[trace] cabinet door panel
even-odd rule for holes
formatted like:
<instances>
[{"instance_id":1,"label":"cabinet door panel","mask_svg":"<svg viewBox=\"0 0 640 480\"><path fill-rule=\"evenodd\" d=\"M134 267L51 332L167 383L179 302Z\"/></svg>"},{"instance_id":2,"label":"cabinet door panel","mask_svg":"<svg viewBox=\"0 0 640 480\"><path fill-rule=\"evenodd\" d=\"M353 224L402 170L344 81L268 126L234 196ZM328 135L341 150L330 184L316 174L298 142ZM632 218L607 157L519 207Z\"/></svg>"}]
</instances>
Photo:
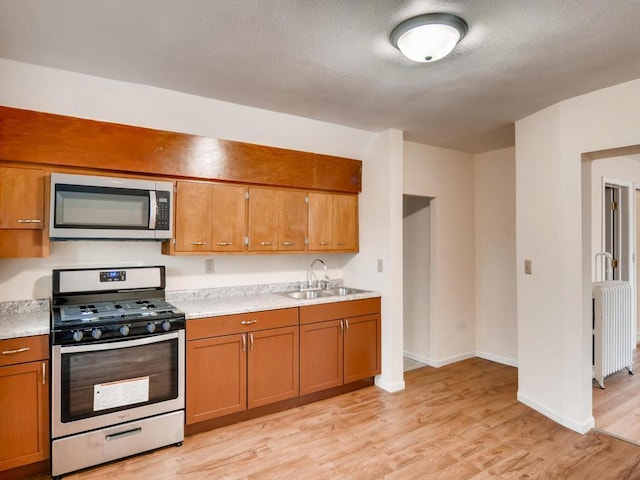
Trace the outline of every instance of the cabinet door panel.
<instances>
[{"instance_id":1,"label":"cabinet door panel","mask_svg":"<svg viewBox=\"0 0 640 480\"><path fill-rule=\"evenodd\" d=\"M269 189L249 188L249 219L248 224L249 250L254 251L268 251L277 250L278 246L278 191Z\"/></svg>"},{"instance_id":2,"label":"cabinet door panel","mask_svg":"<svg viewBox=\"0 0 640 480\"><path fill-rule=\"evenodd\" d=\"M244 250L245 223L246 200L245 197L246 188L241 186L219 185L212 185L212 218L211 223L212 227L211 240L212 242L211 251L224 252L240 252Z\"/></svg>"},{"instance_id":3,"label":"cabinet door panel","mask_svg":"<svg viewBox=\"0 0 640 480\"><path fill-rule=\"evenodd\" d=\"M348 383L379 374L381 370L380 355L380 315L366 315L368 316L354 317L345 319L344 350L344 382Z\"/></svg>"},{"instance_id":4,"label":"cabinet door panel","mask_svg":"<svg viewBox=\"0 0 640 480\"><path fill-rule=\"evenodd\" d=\"M40 169L0 167L0 229L43 229L44 223L44 170Z\"/></svg>"},{"instance_id":5,"label":"cabinet door panel","mask_svg":"<svg viewBox=\"0 0 640 480\"><path fill-rule=\"evenodd\" d=\"M248 408L252 408L299 396L299 360L298 327L286 327L249 333L248 374Z\"/></svg>"},{"instance_id":6,"label":"cabinet door panel","mask_svg":"<svg viewBox=\"0 0 640 480\"><path fill-rule=\"evenodd\" d=\"M38 361L8 366L0 367L0 412L2 412L2 428L0 428L0 471L40 461L48 458L49 453L48 386L48 361Z\"/></svg>"},{"instance_id":7,"label":"cabinet door panel","mask_svg":"<svg viewBox=\"0 0 640 480\"><path fill-rule=\"evenodd\" d=\"M186 373L187 386L186 423L190 424L245 410L246 406L246 373L247 369L246 352L246 334L240 334L192 341L187 342Z\"/></svg>"},{"instance_id":8,"label":"cabinet door panel","mask_svg":"<svg viewBox=\"0 0 640 480\"><path fill-rule=\"evenodd\" d=\"M308 250L331 250L333 241L333 195L329 194L309 193L308 218L308 237L309 241Z\"/></svg>"},{"instance_id":9,"label":"cabinet door panel","mask_svg":"<svg viewBox=\"0 0 640 480\"><path fill-rule=\"evenodd\" d=\"M177 189L175 213L176 242L175 250L185 252L210 251L211 247L212 188L210 184L191 182L177 182Z\"/></svg>"},{"instance_id":10,"label":"cabinet door panel","mask_svg":"<svg viewBox=\"0 0 640 480\"><path fill-rule=\"evenodd\" d=\"M343 250L358 251L358 219L357 196L353 195L334 195L333 204L333 214L334 218L333 225L333 248L336 250Z\"/></svg>"},{"instance_id":11,"label":"cabinet door panel","mask_svg":"<svg viewBox=\"0 0 640 480\"><path fill-rule=\"evenodd\" d=\"M306 196L306 192L288 191L280 191L278 197L278 250L285 251L303 251L305 248L305 241L307 233L307 205L305 200Z\"/></svg>"},{"instance_id":12,"label":"cabinet door panel","mask_svg":"<svg viewBox=\"0 0 640 480\"><path fill-rule=\"evenodd\" d=\"M342 385L343 381L343 347L342 320L337 320L304 325L300 325L300 395L304 395L318 391Z\"/></svg>"}]
</instances>

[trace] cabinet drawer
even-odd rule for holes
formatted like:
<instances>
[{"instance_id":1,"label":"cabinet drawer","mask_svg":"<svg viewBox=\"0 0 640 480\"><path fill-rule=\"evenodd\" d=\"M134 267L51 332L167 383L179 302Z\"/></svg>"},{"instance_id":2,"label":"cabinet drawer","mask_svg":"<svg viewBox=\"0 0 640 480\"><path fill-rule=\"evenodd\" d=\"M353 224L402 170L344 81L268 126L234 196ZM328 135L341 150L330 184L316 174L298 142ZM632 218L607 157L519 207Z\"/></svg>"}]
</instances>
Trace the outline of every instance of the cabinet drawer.
<instances>
[{"instance_id":1,"label":"cabinet drawer","mask_svg":"<svg viewBox=\"0 0 640 480\"><path fill-rule=\"evenodd\" d=\"M0 340L0 366L10 365L15 364L46 359L49 357L49 335L40 335L36 336L24 337Z\"/></svg>"},{"instance_id":2,"label":"cabinet drawer","mask_svg":"<svg viewBox=\"0 0 640 480\"><path fill-rule=\"evenodd\" d=\"M222 316L188 320L186 326L186 334L187 340L206 338L216 336L233 334L281 327L298 325L298 308L284 309Z\"/></svg>"},{"instance_id":3,"label":"cabinet drawer","mask_svg":"<svg viewBox=\"0 0 640 480\"><path fill-rule=\"evenodd\" d=\"M322 321L340 319L370 314L380 313L380 297L374 298L331 303L307 306L300 308L300 324L307 324Z\"/></svg>"}]
</instances>

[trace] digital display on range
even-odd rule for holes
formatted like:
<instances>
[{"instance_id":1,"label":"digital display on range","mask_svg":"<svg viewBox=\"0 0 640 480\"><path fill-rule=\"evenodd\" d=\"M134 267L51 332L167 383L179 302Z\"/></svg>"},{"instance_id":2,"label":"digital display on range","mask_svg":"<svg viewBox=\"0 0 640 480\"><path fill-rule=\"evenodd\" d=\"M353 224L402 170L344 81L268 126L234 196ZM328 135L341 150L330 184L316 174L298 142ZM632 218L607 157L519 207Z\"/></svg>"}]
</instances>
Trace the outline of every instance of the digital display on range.
<instances>
[{"instance_id":1,"label":"digital display on range","mask_svg":"<svg viewBox=\"0 0 640 480\"><path fill-rule=\"evenodd\" d=\"M122 270L123 271L100 271L100 282L107 282L126 281L126 271Z\"/></svg>"}]
</instances>

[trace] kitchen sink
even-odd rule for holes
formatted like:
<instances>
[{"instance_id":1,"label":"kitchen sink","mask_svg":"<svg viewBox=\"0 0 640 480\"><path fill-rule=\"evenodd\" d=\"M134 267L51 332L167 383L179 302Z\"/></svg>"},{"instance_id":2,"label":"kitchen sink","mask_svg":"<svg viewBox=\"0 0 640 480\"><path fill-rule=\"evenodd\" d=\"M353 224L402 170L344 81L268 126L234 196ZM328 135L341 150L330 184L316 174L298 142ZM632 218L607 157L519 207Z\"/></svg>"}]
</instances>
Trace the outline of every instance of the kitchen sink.
<instances>
[{"instance_id":1,"label":"kitchen sink","mask_svg":"<svg viewBox=\"0 0 640 480\"><path fill-rule=\"evenodd\" d=\"M308 291L297 291L283 292L278 294L295 299L316 299L319 295L319 291L315 290L310 290Z\"/></svg>"},{"instance_id":2,"label":"kitchen sink","mask_svg":"<svg viewBox=\"0 0 640 480\"><path fill-rule=\"evenodd\" d=\"M281 292L277 294L285 296L290 298L303 300L304 299L312 299L325 297L342 296L366 292L363 290L345 287L334 288L319 290L311 290L297 291Z\"/></svg>"}]
</instances>

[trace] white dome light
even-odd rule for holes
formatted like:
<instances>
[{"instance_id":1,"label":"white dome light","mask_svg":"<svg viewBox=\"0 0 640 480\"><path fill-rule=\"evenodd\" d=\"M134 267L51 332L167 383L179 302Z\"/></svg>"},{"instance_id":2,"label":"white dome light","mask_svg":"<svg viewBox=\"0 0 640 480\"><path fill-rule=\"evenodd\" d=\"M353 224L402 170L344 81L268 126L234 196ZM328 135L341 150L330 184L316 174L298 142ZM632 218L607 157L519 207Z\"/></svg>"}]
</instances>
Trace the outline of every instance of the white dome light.
<instances>
[{"instance_id":1,"label":"white dome light","mask_svg":"<svg viewBox=\"0 0 640 480\"><path fill-rule=\"evenodd\" d=\"M431 62L441 59L450 53L464 36L468 28L466 22L457 16L446 14L426 14L406 20L397 26L392 32L390 38L391 43L396 47L409 59L416 62Z\"/></svg>"}]
</instances>

